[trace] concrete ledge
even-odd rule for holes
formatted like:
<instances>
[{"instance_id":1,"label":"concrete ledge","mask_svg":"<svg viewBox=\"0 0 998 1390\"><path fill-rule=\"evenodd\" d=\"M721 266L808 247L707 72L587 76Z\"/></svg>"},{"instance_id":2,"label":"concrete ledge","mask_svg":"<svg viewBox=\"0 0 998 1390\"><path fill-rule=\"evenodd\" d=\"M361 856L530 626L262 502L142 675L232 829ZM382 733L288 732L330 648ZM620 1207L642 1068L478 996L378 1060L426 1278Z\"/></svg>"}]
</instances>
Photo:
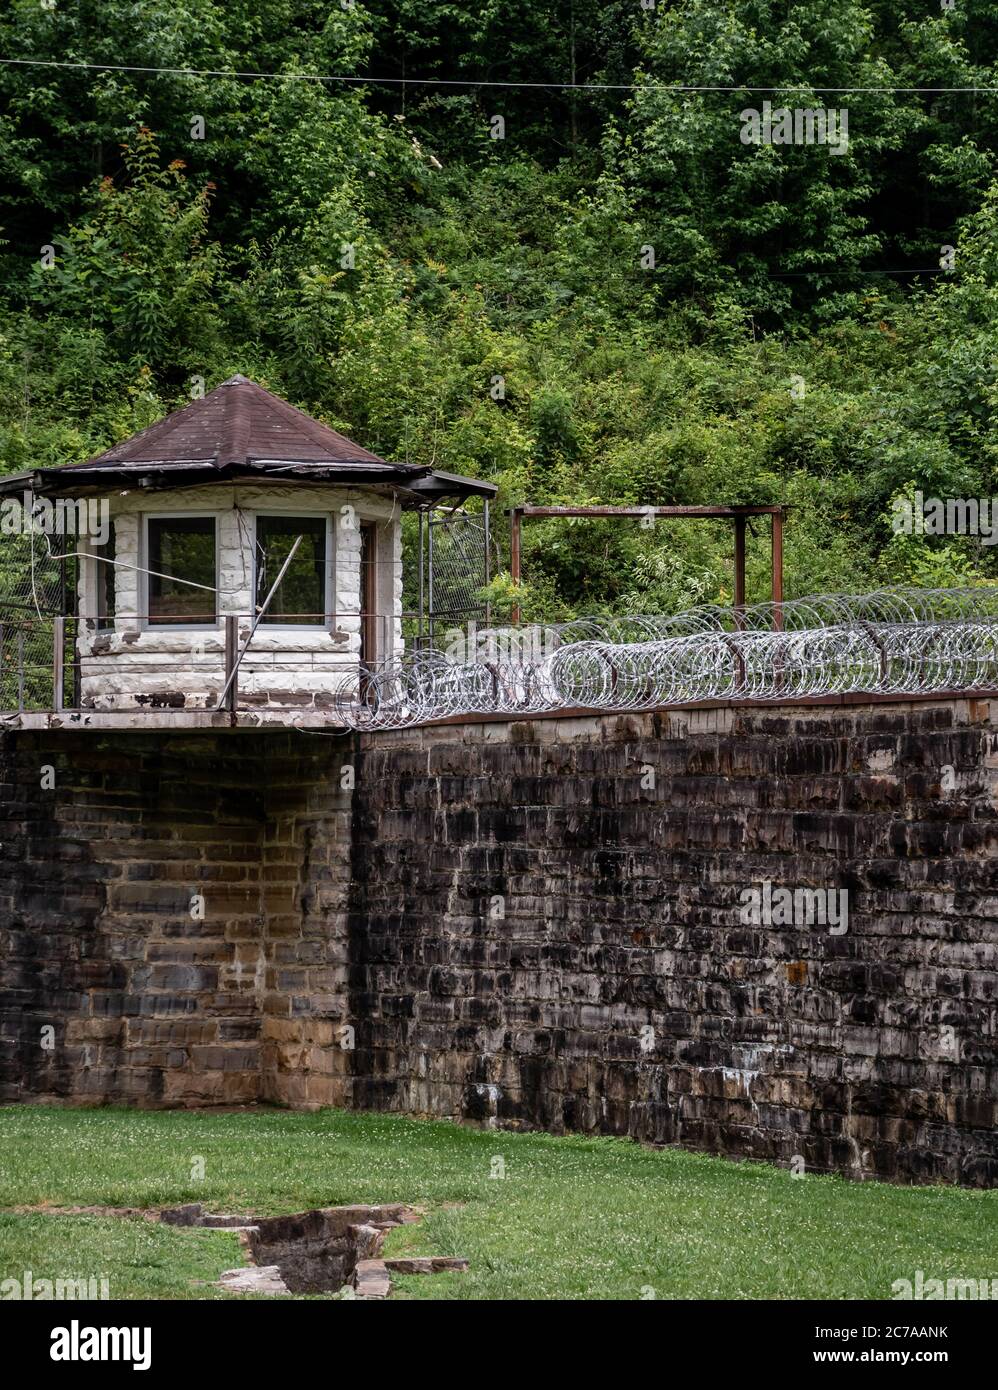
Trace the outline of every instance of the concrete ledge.
<instances>
[{"instance_id":1,"label":"concrete ledge","mask_svg":"<svg viewBox=\"0 0 998 1390\"><path fill-rule=\"evenodd\" d=\"M0 712L0 730L131 730L311 728L349 734L351 727L334 719L329 712L310 708L277 707L238 710L234 713L222 710L147 709L122 711L24 711ZM396 728L362 731L364 738L404 734L419 730L469 725L637 717L671 712L771 708L811 708L918 705L937 702L998 700L998 689L895 694L793 695L771 699L738 699L679 702L645 708L616 710L578 706L546 711L468 713Z\"/></svg>"},{"instance_id":2,"label":"concrete ledge","mask_svg":"<svg viewBox=\"0 0 998 1390\"><path fill-rule=\"evenodd\" d=\"M580 706L540 712L522 712L473 713L452 716L402 728L371 731L371 736L377 733L403 733L411 729L443 727L454 725L609 717L636 717L674 711L757 708L812 707L849 707L873 705L907 705L958 700L998 700L998 689L885 694L858 693L817 696L789 696L771 699L757 699L749 698L679 702L632 709L597 708Z\"/></svg>"},{"instance_id":3,"label":"concrete ledge","mask_svg":"<svg viewBox=\"0 0 998 1390\"><path fill-rule=\"evenodd\" d=\"M234 716L229 711L206 710L164 710L101 711L29 711L0 715L0 731L90 730L100 732L113 730L154 732L159 730L228 729L272 729L314 728L339 733L349 733L347 726L330 719L328 713L315 710L263 709L237 712Z\"/></svg>"}]
</instances>

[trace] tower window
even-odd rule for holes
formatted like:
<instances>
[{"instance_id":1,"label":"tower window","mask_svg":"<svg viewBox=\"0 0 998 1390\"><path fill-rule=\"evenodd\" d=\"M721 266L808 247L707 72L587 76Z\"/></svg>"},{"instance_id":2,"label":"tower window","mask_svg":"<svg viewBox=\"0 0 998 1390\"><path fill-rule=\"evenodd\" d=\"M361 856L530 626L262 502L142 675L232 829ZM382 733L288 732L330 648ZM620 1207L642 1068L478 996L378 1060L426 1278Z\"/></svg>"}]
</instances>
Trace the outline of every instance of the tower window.
<instances>
[{"instance_id":1,"label":"tower window","mask_svg":"<svg viewBox=\"0 0 998 1390\"><path fill-rule=\"evenodd\" d=\"M256 519L256 604L262 605L289 555L297 537L301 535L302 540L262 620L263 624L323 626L328 619L330 585L329 572L328 519L324 516L258 515Z\"/></svg>"},{"instance_id":2,"label":"tower window","mask_svg":"<svg viewBox=\"0 0 998 1390\"><path fill-rule=\"evenodd\" d=\"M151 517L147 518L148 620L151 625L215 625L217 612L216 597L217 538L215 516L191 516Z\"/></svg>"}]
</instances>

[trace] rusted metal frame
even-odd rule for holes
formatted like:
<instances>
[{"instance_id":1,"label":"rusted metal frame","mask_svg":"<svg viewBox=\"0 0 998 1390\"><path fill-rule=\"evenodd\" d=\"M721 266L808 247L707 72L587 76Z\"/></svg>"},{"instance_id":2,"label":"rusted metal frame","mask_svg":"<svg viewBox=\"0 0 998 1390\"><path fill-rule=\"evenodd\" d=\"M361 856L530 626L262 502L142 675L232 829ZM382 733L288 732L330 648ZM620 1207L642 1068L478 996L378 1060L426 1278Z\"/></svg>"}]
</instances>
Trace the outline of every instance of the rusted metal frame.
<instances>
[{"instance_id":1,"label":"rusted metal frame","mask_svg":"<svg viewBox=\"0 0 998 1390\"><path fill-rule=\"evenodd\" d=\"M548 506L523 504L510 509L511 541L511 576L514 587L520 588L522 576L522 522L524 518L551 518L564 517L587 518L655 517L698 519L733 519L735 535L734 572L734 604L736 611L744 608L746 600L745 565L745 543L746 521L748 517L769 515L772 519L772 597L774 604L774 627L782 629L783 575L783 519L785 508L782 504L761 506L684 506L680 505L636 507L630 506ZM521 617L520 604L514 601L511 614L512 624L519 624Z\"/></svg>"},{"instance_id":2,"label":"rusted metal frame","mask_svg":"<svg viewBox=\"0 0 998 1390\"><path fill-rule=\"evenodd\" d=\"M649 515L672 517L732 518L740 516L781 514L784 509L783 504L755 506L701 506L697 505L637 506L550 506L523 504L510 509L526 517L607 517L624 516L643 517Z\"/></svg>"},{"instance_id":3,"label":"rusted metal frame","mask_svg":"<svg viewBox=\"0 0 998 1390\"><path fill-rule=\"evenodd\" d=\"M511 511L511 577L515 588L519 589L521 582L521 524L524 511L523 507L514 507ZM519 602L514 602L511 612L511 620L514 625L520 624L521 612Z\"/></svg>"},{"instance_id":4,"label":"rusted metal frame","mask_svg":"<svg viewBox=\"0 0 998 1390\"><path fill-rule=\"evenodd\" d=\"M734 621L736 630L742 630L744 626L744 611L746 600L746 516L739 514L734 519L735 550L734 555ZM740 649L736 650L738 689L744 689L746 681L746 671L744 657Z\"/></svg>"},{"instance_id":5,"label":"rusted metal frame","mask_svg":"<svg viewBox=\"0 0 998 1390\"><path fill-rule=\"evenodd\" d=\"M513 688L503 684L499 663L485 660L482 664L491 681L492 700L497 703L499 698L500 688L507 694L512 698ZM524 693L520 700L520 705L529 704L532 674L529 667L523 667L526 679Z\"/></svg>"},{"instance_id":6,"label":"rusted metal frame","mask_svg":"<svg viewBox=\"0 0 998 1390\"><path fill-rule=\"evenodd\" d=\"M59 616L53 620L53 708L55 712L62 712L65 707L64 701L65 653L65 617Z\"/></svg>"},{"instance_id":7,"label":"rusted metal frame","mask_svg":"<svg viewBox=\"0 0 998 1390\"><path fill-rule=\"evenodd\" d=\"M487 496L483 501L484 535L485 582L487 590L491 582L491 558L490 554L491 542L491 524L490 501ZM491 603L487 600L485 617L486 627L491 626Z\"/></svg>"},{"instance_id":8,"label":"rusted metal frame","mask_svg":"<svg viewBox=\"0 0 998 1390\"><path fill-rule=\"evenodd\" d=\"M421 649L425 640L424 624L425 606L425 538L426 520L425 509L420 509L418 515L418 598L417 641Z\"/></svg>"},{"instance_id":9,"label":"rusted metal frame","mask_svg":"<svg viewBox=\"0 0 998 1390\"><path fill-rule=\"evenodd\" d=\"M377 667L379 650L384 650L379 643L377 601L379 582L379 558L380 552L378 523L371 521L361 521L360 526L361 552L360 581L361 664L369 672Z\"/></svg>"},{"instance_id":10,"label":"rusted metal frame","mask_svg":"<svg viewBox=\"0 0 998 1390\"><path fill-rule=\"evenodd\" d=\"M228 686L228 691L224 704L225 708L234 716L238 702L238 667L237 662L238 640L238 617L234 614L226 614L224 618L225 640L225 676Z\"/></svg>"},{"instance_id":11,"label":"rusted metal frame","mask_svg":"<svg viewBox=\"0 0 998 1390\"><path fill-rule=\"evenodd\" d=\"M433 601L434 579L434 534L432 518L428 513L427 518L427 588L428 600L427 628L428 644L432 648L434 644L434 624Z\"/></svg>"},{"instance_id":12,"label":"rusted metal frame","mask_svg":"<svg viewBox=\"0 0 998 1390\"><path fill-rule=\"evenodd\" d=\"M782 607L784 595L783 576L783 512L782 508L772 512L771 560L772 586L772 599L774 606L774 628L780 631L783 627L783 611Z\"/></svg>"},{"instance_id":13,"label":"rusted metal frame","mask_svg":"<svg viewBox=\"0 0 998 1390\"><path fill-rule=\"evenodd\" d=\"M741 628L746 597L746 517L738 514L734 519L735 552L734 557L734 601L736 625Z\"/></svg>"},{"instance_id":14,"label":"rusted metal frame","mask_svg":"<svg viewBox=\"0 0 998 1390\"><path fill-rule=\"evenodd\" d=\"M80 709L82 701L82 663L79 645L79 619L73 619L76 625L73 641L72 678L73 685L72 700L74 709Z\"/></svg>"},{"instance_id":15,"label":"rusted metal frame","mask_svg":"<svg viewBox=\"0 0 998 1390\"><path fill-rule=\"evenodd\" d=\"M79 709L81 701L82 679L79 648L79 586L80 570L78 552L60 556L60 578L62 593L62 605L63 615L74 623L72 643L71 676L72 687L71 696L71 708ZM72 582L69 581L69 560L72 560Z\"/></svg>"}]
</instances>

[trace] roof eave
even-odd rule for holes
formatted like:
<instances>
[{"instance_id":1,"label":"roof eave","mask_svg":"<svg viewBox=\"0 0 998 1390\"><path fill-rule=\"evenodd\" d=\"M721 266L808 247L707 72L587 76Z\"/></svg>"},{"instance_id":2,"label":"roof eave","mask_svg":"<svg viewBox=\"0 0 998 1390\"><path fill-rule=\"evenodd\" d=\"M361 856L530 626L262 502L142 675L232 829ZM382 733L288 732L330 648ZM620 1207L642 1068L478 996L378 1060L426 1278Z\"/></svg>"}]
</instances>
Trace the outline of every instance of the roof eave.
<instances>
[{"instance_id":1,"label":"roof eave","mask_svg":"<svg viewBox=\"0 0 998 1390\"><path fill-rule=\"evenodd\" d=\"M0 496L27 491L36 492L34 484L39 475L39 470L31 469L8 475L0 478Z\"/></svg>"},{"instance_id":2,"label":"roof eave","mask_svg":"<svg viewBox=\"0 0 998 1390\"><path fill-rule=\"evenodd\" d=\"M324 464L268 461L220 468L209 462L179 460L170 464L133 462L117 464L80 464L57 468L27 470L0 479L0 496L30 492L39 496L66 496L82 493L108 493L123 487L145 489L154 493L237 482L287 482L294 485L346 486L396 491L405 507L420 508L442 500L462 501L471 496L493 499L499 490L494 483L412 465L396 465L362 460Z\"/></svg>"},{"instance_id":3,"label":"roof eave","mask_svg":"<svg viewBox=\"0 0 998 1390\"><path fill-rule=\"evenodd\" d=\"M242 464L217 467L211 462L179 461L165 465L139 462L93 465L72 465L64 468L35 470L0 480L0 492L21 491L27 485L40 496L68 495L84 489L88 492L111 492L122 486L147 488L151 491L176 490L192 486L198 487L238 482L278 482L283 480L293 485L314 484L340 486L391 485L410 486L429 471L418 467L357 460L331 463Z\"/></svg>"},{"instance_id":4,"label":"roof eave","mask_svg":"<svg viewBox=\"0 0 998 1390\"><path fill-rule=\"evenodd\" d=\"M498 485L489 482L464 476L434 470L425 477L409 483L410 490L422 499L423 504L438 498L454 497L460 500L469 496L477 496L489 499L494 498L498 492Z\"/></svg>"}]
</instances>

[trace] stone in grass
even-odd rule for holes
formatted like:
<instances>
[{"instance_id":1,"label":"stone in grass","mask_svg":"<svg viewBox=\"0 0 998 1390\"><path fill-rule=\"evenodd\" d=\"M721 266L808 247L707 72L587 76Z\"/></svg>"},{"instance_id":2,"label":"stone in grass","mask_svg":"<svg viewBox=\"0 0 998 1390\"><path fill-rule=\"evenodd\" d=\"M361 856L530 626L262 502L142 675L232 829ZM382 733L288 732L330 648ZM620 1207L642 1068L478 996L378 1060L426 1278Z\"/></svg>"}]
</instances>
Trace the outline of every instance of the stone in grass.
<instances>
[{"instance_id":1,"label":"stone in grass","mask_svg":"<svg viewBox=\"0 0 998 1390\"><path fill-rule=\"evenodd\" d=\"M165 1224L183 1226L196 1226L202 1224L203 1208L202 1203L192 1203L177 1207L160 1210L159 1218L160 1222Z\"/></svg>"},{"instance_id":2,"label":"stone in grass","mask_svg":"<svg viewBox=\"0 0 998 1390\"><path fill-rule=\"evenodd\" d=\"M289 1294L289 1290L281 1277L280 1268L276 1265L237 1268L226 1271L220 1275L217 1286L233 1292L268 1294Z\"/></svg>"},{"instance_id":3,"label":"stone in grass","mask_svg":"<svg viewBox=\"0 0 998 1390\"><path fill-rule=\"evenodd\" d=\"M469 1259L462 1257L409 1257L388 1259L384 1262L391 1273L406 1274L433 1274L448 1271L465 1272L469 1267Z\"/></svg>"},{"instance_id":4,"label":"stone in grass","mask_svg":"<svg viewBox=\"0 0 998 1390\"><path fill-rule=\"evenodd\" d=\"M230 1229L235 1231L252 1230L258 1229L253 1223L253 1218L235 1214L206 1214L201 1203L191 1203L179 1207L162 1209L157 1216L161 1223L187 1227Z\"/></svg>"},{"instance_id":5,"label":"stone in grass","mask_svg":"<svg viewBox=\"0 0 998 1390\"><path fill-rule=\"evenodd\" d=\"M252 1218L241 1215L232 1215L224 1214L212 1215L203 1215L198 1224L204 1228L217 1229L227 1229L235 1231L249 1231L258 1229Z\"/></svg>"},{"instance_id":6,"label":"stone in grass","mask_svg":"<svg viewBox=\"0 0 998 1390\"><path fill-rule=\"evenodd\" d=\"M357 1261L377 1258L380 1254L387 1235L386 1227L367 1224L354 1224L347 1227L348 1234L353 1243Z\"/></svg>"},{"instance_id":7,"label":"stone in grass","mask_svg":"<svg viewBox=\"0 0 998 1390\"><path fill-rule=\"evenodd\" d=\"M359 1298L382 1299L388 1296L391 1286L385 1262L379 1259L358 1260L354 1275L354 1287Z\"/></svg>"}]
</instances>

